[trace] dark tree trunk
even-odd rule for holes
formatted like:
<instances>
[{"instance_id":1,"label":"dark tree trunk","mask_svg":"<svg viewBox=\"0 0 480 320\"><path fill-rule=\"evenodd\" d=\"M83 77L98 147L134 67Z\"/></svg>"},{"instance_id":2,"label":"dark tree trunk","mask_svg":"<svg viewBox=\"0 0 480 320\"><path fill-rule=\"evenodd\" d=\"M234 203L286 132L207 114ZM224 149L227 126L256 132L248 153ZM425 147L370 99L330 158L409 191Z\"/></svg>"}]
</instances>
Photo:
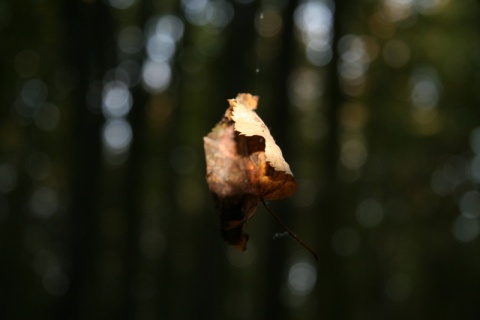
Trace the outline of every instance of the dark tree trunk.
<instances>
[{"instance_id":1,"label":"dark tree trunk","mask_svg":"<svg viewBox=\"0 0 480 320\"><path fill-rule=\"evenodd\" d=\"M67 61L78 70L80 77L80 82L72 97L73 110L71 148L71 200L68 208L70 236L68 244L70 252L69 289L62 302L60 319L74 319L87 318L95 313L96 306L95 289L98 279L95 279L96 258L98 257L99 237L100 178L102 173L101 144L101 129L103 122L103 118L101 114L101 91L96 95L91 95L87 103L87 93L92 82L101 80L105 72L114 61L114 57L109 50L113 50L112 43L112 23L108 8L103 2L99 1L90 4L78 1L64 2L64 13L66 29L65 33Z\"/></svg>"},{"instance_id":2,"label":"dark tree trunk","mask_svg":"<svg viewBox=\"0 0 480 320\"><path fill-rule=\"evenodd\" d=\"M331 245L332 235L339 226L339 205L341 190L341 186L338 180L339 152L339 110L344 100L340 85L338 73L338 66L339 54L337 50L339 41L343 34L342 21L344 6L341 0L336 0L333 21L332 60L329 65L326 80L326 106L327 132L324 149L321 151L324 165L322 172L325 187L320 195L321 200L316 224L319 228L317 242L321 247L318 273L319 307L319 316L331 319L344 319L345 311L343 292L344 288L342 281L341 261L337 254L333 252Z\"/></svg>"}]
</instances>

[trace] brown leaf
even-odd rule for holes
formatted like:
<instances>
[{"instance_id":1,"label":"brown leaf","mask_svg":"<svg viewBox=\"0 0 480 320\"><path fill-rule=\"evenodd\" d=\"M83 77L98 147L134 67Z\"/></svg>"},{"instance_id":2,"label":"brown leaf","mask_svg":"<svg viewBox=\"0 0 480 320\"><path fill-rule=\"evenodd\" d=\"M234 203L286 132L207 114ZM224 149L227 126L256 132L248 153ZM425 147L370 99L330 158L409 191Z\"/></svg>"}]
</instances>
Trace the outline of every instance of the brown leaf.
<instances>
[{"instance_id":1,"label":"brown leaf","mask_svg":"<svg viewBox=\"0 0 480 320\"><path fill-rule=\"evenodd\" d=\"M228 100L230 106L226 111L223 119L204 139L204 145L207 167L207 181L221 214L221 227L222 235L228 243L244 251L248 237L244 232L246 221L255 213L257 205L260 199L271 200L284 198L290 196L296 191L297 185L289 166L283 158L282 152L276 144L267 127L254 110L257 108L258 97L250 94L239 94L236 99Z\"/></svg>"}]
</instances>

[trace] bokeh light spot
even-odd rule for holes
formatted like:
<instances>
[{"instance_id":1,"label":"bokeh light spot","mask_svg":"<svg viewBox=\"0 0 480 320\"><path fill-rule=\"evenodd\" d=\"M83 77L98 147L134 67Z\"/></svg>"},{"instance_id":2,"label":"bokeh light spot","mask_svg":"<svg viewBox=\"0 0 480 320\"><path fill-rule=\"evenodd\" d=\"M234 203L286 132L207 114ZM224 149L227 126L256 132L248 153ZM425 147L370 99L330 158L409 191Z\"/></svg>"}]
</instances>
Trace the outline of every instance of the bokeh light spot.
<instances>
[{"instance_id":1,"label":"bokeh light spot","mask_svg":"<svg viewBox=\"0 0 480 320\"><path fill-rule=\"evenodd\" d=\"M465 217L464 215L459 215L455 220L452 225L452 233L455 238L461 242L469 242L473 240L477 237L480 232L480 226L478 220Z\"/></svg>"},{"instance_id":2,"label":"bokeh light spot","mask_svg":"<svg viewBox=\"0 0 480 320\"><path fill-rule=\"evenodd\" d=\"M434 107L438 102L439 97L438 95L438 91L436 87L433 82L427 80L423 80L417 82L414 86L411 96L414 105L420 108L426 108L426 109Z\"/></svg>"},{"instance_id":3,"label":"bokeh light spot","mask_svg":"<svg viewBox=\"0 0 480 320\"><path fill-rule=\"evenodd\" d=\"M338 49L340 54L340 58L337 69L340 76L344 82L344 91L353 96L358 95L358 90L365 82L365 77L368 70L371 58L368 54L366 43L362 37L351 34L347 34L341 38L338 44Z\"/></svg>"},{"instance_id":4,"label":"bokeh light spot","mask_svg":"<svg viewBox=\"0 0 480 320\"><path fill-rule=\"evenodd\" d=\"M470 170L468 162L462 157L458 156L451 156L440 166L436 169L432 175L431 182L432 190L438 194L444 196L450 194L468 178L468 174ZM474 175L475 166L472 162L471 167ZM479 171L480 169L480 158L479 160Z\"/></svg>"},{"instance_id":5,"label":"bokeh light spot","mask_svg":"<svg viewBox=\"0 0 480 320\"><path fill-rule=\"evenodd\" d=\"M436 107L439 101L440 97L440 90L439 79L437 74L435 70L428 68L418 68L412 75L411 79L412 85L411 96L412 102L414 106L420 109L426 110Z\"/></svg>"},{"instance_id":6,"label":"bokeh light spot","mask_svg":"<svg viewBox=\"0 0 480 320\"><path fill-rule=\"evenodd\" d=\"M136 61L132 60L125 60L121 63L120 63L116 69L115 80L122 82L129 87L134 87L140 82L141 78L141 67Z\"/></svg>"},{"instance_id":7,"label":"bokeh light spot","mask_svg":"<svg viewBox=\"0 0 480 320\"><path fill-rule=\"evenodd\" d=\"M169 85L171 80L171 67L165 62L155 62L151 60L147 60L143 65L142 76L143 82L146 89L152 93L156 93L164 91Z\"/></svg>"},{"instance_id":8,"label":"bokeh light spot","mask_svg":"<svg viewBox=\"0 0 480 320\"><path fill-rule=\"evenodd\" d=\"M21 101L18 101L15 105L16 110L18 114L25 118L33 118L36 114L41 106L45 103L48 95L48 89L45 83L38 79L31 79L23 85L20 93Z\"/></svg>"},{"instance_id":9,"label":"bokeh light spot","mask_svg":"<svg viewBox=\"0 0 480 320\"><path fill-rule=\"evenodd\" d=\"M413 12L413 4L414 0L383 0L384 6L382 12L382 17L386 20L392 22L398 22L406 19L412 16Z\"/></svg>"},{"instance_id":10,"label":"bokeh light spot","mask_svg":"<svg viewBox=\"0 0 480 320\"><path fill-rule=\"evenodd\" d=\"M307 59L312 65L317 66L325 66L331 61L333 53L332 50L330 46L322 46L320 47L316 45L316 41L312 40L307 44L306 51L306 55Z\"/></svg>"},{"instance_id":11,"label":"bokeh light spot","mask_svg":"<svg viewBox=\"0 0 480 320\"><path fill-rule=\"evenodd\" d=\"M369 117L366 106L364 104L356 102L350 102L343 105L340 111L340 119L342 127L346 131L350 132L354 135L358 135L364 127Z\"/></svg>"},{"instance_id":12,"label":"bokeh light spot","mask_svg":"<svg viewBox=\"0 0 480 320\"><path fill-rule=\"evenodd\" d=\"M58 210L59 206L59 201L57 193L55 190L49 187L45 186L39 188L35 191L31 197L29 202L29 206L31 210L35 215L43 218L47 218L51 216Z\"/></svg>"},{"instance_id":13,"label":"bokeh light spot","mask_svg":"<svg viewBox=\"0 0 480 320\"><path fill-rule=\"evenodd\" d=\"M129 112L132 106L133 102L132 97L128 88L123 82L117 81L113 81L108 83L104 86L102 97L102 109L105 116L115 118L126 116Z\"/></svg>"},{"instance_id":14,"label":"bokeh light spot","mask_svg":"<svg viewBox=\"0 0 480 320\"><path fill-rule=\"evenodd\" d=\"M256 30L260 36L265 37L273 37L277 35L281 30L283 23L282 18L280 14L277 9L273 8L267 8L263 10L258 14L256 15L255 20L255 26Z\"/></svg>"},{"instance_id":15,"label":"bokeh light spot","mask_svg":"<svg viewBox=\"0 0 480 320\"><path fill-rule=\"evenodd\" d=\"M476 154L474 158L472 160L470 166L470 172L472 180L476 182L476 183L480 183L480 154Z\"/></svg>"},{"instance_id":16,"label":"bokeh light spot","mask_svg":"<svg viewBox=\"0 0 480 320\"><path fill-rule=\"evenodd\" d=\"M108 3L113 7L117 9L127 9L131 6L137 1L135 0L108 0Z\"/></svg>"},{"instance_id":17,"label":"bokeh light spot","mask_svg":"<svg viewBox=\"0 0 480 320\"><path fill-rule=\"evenodd\" d=\"M132 138L132 130L129 123L123 119L113 119L106 122L103 129L103 134L102 136L104 144L110 152L117 153L122 153L128 149L130 145Z\"/></svg>"},{"instance_id":18,"label":"bokeh light spot","mask_svg":"<svg viewBox=\"0 0 480 320\"><path fill-rule=\"evenodd\" d=\"M295 295L304 296L310 293L313 289L316 283L317 277L317 272L315 268L309 263L305 262L298 262L290 267L288 274L288 287L291 292Z\"/></svg>"},{"instance_id":19,"label":"bokeh light spot","mask_svg":"<svg viewBox=\"0 0 480 320\"><path fill-rule=\"evenodd\" d=\"M175 52L176 45L174 39L169 35L162 33L153 35L148 38L146 47L147 53L150 59L155 62L163 62L167 61L172 58Z\"/></svg>"},{"instance_id":20,"label":"bokeh light spot","mask_svg":"<svg viewBox=\"0 0 480 320\"><path fill-rule=\"evenodd\" d=\"M333 53L331 48L332 28L332 23L333 9L331 8L325 3L321 1L306 1L306 2L298 6L294 14L294 21L296 26L300 31L302 40L306 47L306 56L308 61L315 66L323 66L330 62Z\"/></svg>"},{"instance_id":21,"label":"bokeh light spot","mask_svg":"<svg viewBox=\"0 0 480 320\"><path fill-rule=\"evenodd\" d=\"M476 218L480 217L480 192L479 192L475 190L471 190L464 193L460 199L459 204L459 205L462 215L468 218Z\"/></svg>"},{"instance_id":22,"label":"bokeh light spot","mask_svg":"<svg viewBox=\"0 0 480 320\"><path fill-rule=\"evenodd\" d=\"M417 11L425 15L430 15L438 13L448 4L450 0L416 0L415 3Z\"/></svg>"},{"instance_id":23,"label":"bokeh light spot","mask_svg":"<svg viewBox=\"0 0 480 320\"><path fill-rule=\"evenodd\" d=\"M473 129L470 135L470 146L472 151L476 154L480 154L480 127L476 127L478 128Z\"/></svg>"},{"instance_id":24,"label":"bokeh light spot","mask_svg":"<svg viewBox=\"0 0 480 320\"><path fill-rule=\"evenodd\" d=\"M324 3L320 1L308 1L298 6L299 7L295 10L294 17L295 25L303 32L310 37L314 35L325 35L330 33L330 29L332 21L332 10Z\"/></svg>"},{"instance_id":25,"label":"bokeh light spot","mask_svg":"<svg viewBox=\"0 0 480 320\"><path fill-rule=\"evenodd\" d=\"M342 144L341 149L341 161L344 166L350 169L357 169L361 167L365 164L368 155L366 147L364 142L360 139L359 139L353 137L348 139Z\"/></svg>"},{"instance_id":26,"label":"bokeh light spot","mask_svg":"<svg viewBox=\"0 0 480 320\"><path fill-rule=\"evenodd\" d=\"M322 94L323 83L318 73L311 69L305 68L298 68L293 71L290 77L289 84L289 98L292 103L297 107L303 111L310 111L317 105L311 102L315 102Z\"/></svg>"},{"instance_id":27,"label":"bokeh light spot","mask_svg":"<svg viewBox=\"0 0 480 320\"><path fill-rule=\"evenodd\" d=\"M398 40L389 40L383 48L383 57L386 63L392 67L397 68L403 67L410 59L410 50L408 46L405 42Z\"/></svg>"},{"instance_id":28,"label":"bokeh light spot","mask_svg":"<svg viewBox=\"0 0 480 320\"><path fill-rule=\"evenodd\" d=\"M371 199L366 199L361 202L357 207L356 214L356 218L359 224L365 227L374 227L378 225L382 221L384 213L382 205L378 201L374 199L370 198Z\"/></svg>"},{"instance_id":29,"label":"bokeh light spot","mask_svg":"<svg viewBox=\"0 0 480 320\"><path fill-rule=\"evenodd\" d=\"M42 279L42 283L44 288L46 292L53 296L60 296L64 295L67 291L69 287L70 282L68 277L66 273L62 269L58 263L56 263L50 265L50 266L43 275Z\"/></svg>"},{"instance_id":30,"label":"bokeh light spot","mask_svg":"<svg viewBox=\"0 0 480 320\"><path fill-rule=\"evenodd\" d=\"M228 25L234 15L234 10L231 4L223 0L215 0L211 1L207 0L182 0L182 3L187 20L194 25L203 26L210 24L216 27L222 28Z\"/></svg>"},{"instance_id":31,"label":"bokeh light spot","mask_svg":"<svg viewBox=\"0 0 480 320\"><path fill-rule=\"evenodd\" d=\"M46 132L53 131L57 126L61 118L60 111L56 104L51 103L47 102L40 108L38 112L35 116L34 121L37 127L41 130Z\"/></svg>"},{"instance_id":32,"label":"bokeh light spot","mask_svg":"<svg viewBox=\"0 0 480 320\"><path fill-rule=\"evenodd\" d=\"M117 43L121 51L128 54L134 54L139 52L142 48L144 44L144 35L142 31L139 27L133 26L128 26L121 30L118 36Z\"/></svg>"},{"instance_id":33,"label":"bokeh light spot","mask_svg":"<svg viewBox=\"0 0 480 320\"><path fill-rule=\"evenodd\" d=\"M166 34L170 36L175 42L180 41L183 35L184 31L184 25L183 21L176 16L172 15L167 15L161 17L157 22L155 26L155 33L160 34Z\"/></svg>"}]
</instances>

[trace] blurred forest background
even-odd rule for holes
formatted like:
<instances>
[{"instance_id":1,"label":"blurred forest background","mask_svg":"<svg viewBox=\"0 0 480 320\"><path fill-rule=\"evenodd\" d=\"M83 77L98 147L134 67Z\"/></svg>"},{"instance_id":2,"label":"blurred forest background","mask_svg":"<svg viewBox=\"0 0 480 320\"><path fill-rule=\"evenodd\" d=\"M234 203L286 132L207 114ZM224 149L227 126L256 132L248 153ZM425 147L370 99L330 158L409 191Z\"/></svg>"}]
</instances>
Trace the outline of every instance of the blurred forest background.
<instances>
[{"instance_id":1,"label":"blurred forest background","mask_svg":"<svg viewBox=\"0 0 480 320\"><path fill-rule=\"evenodd\" d=\"M473 0L279 0L55 0L49 1L0 0L0 319L480 319L480 4ZM258 112L273 134L300 185L294 197L269 203L279 216L320 254L319 262L290 238L262 207L246 228L250 238L246 253L227 247L219 235L219 217L206 184L202 137L221 119L229 99L243 91L260 95Z\"/></svg>"}]
</instances>

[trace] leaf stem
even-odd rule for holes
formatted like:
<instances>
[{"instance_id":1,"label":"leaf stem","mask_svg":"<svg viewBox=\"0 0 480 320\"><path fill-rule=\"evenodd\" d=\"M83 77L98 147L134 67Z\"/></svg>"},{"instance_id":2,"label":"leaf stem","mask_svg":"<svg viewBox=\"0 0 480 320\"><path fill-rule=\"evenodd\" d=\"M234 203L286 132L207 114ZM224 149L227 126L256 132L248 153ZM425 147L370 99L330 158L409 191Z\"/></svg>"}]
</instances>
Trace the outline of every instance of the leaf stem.
<instances>
[{"instance_id":1,"label":"leaf stem","mask_svg":"<svg viewBox=\"0 0 480 320\"><path fill-rule=\"evenodd\" d=\"M280 224L289 235L313 255L316 261L318 261L319 257L317 253L300 238L291 230L287 227L284 223L271 209L266 203L264 199L261 199L261 201L267 210Z\"/></svg>"}]
</instances>

